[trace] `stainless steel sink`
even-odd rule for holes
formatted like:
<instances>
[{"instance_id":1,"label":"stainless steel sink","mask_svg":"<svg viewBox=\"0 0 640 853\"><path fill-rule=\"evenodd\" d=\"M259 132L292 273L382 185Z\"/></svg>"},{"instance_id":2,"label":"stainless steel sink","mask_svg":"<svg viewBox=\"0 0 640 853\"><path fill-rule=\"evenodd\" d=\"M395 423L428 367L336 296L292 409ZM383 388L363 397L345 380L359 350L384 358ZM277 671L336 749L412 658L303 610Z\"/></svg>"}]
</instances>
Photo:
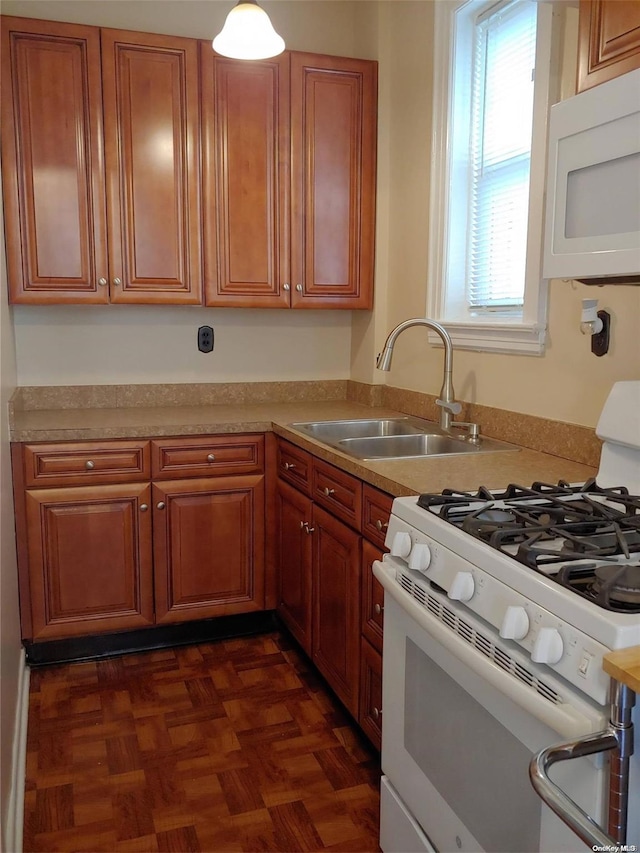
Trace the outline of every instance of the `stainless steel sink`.
<instances>
[{"instance_id":1,"label":"stainless steel sink","mask_svg":"<svg viewBox=\"0 0 640 853\"><path fill-rule=\"evenodd\" d=\"M372 438L348 439L339 442L337 447L348 454L364 460L372 460L429 457L447 455L472 454L501 451L514 451L520 449L491 439L480 438L474 443L465 438L438 434L421 434Z\"/></svg>"},{"instance_id":2,"label":"stainless steel sink","mask_svg":"<svg viewBox=\"0 0 640 853\"><path fill-rule=\"evenodd\" d=\"M297 423L291 424L292 427L307 433L318 440L328 443L338 442L345 439L421 434L425 431L421 425L412 423L408 418L391 418L344 420Z\"/></svg>"},{"instance_id":3,"label":"stainless steel sink","mask_svg":"<svg viewBox=\"0 0 640 853\"><path fill-rule=\"evenodd\" d=\"M415 418L399 418L361 419L294 423L290 426L313 437L320 442L361 460L383 460L513 451L520 450L516 446L493 439L481 437L472 441L465 437L447 433L435 424Z\"/></svg>"}]
</instances>

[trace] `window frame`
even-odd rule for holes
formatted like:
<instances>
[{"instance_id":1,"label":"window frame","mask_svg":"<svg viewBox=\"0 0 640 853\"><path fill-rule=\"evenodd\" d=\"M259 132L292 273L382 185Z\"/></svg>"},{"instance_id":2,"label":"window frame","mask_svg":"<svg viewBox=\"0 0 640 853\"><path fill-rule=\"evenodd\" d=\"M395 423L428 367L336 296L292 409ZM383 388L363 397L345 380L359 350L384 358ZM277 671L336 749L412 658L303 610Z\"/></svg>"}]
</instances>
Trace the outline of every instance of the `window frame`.
<instances>
[{"instance_id":1,"label":"window frame","mask_svg":"<svg viewBox=\"0 0 640 853\"><path fill-rule=\"evenodd\" d=\"M548 124L550 105L558 100L560 60L559 12L552 3L539 1L536 48L536 83L534 95L534 116L531 151L531 167L524 305L521 314L497 312L463 320L447 311L447 304L460 303L460 294L447 294L450 199L449 187L453 166L450 116L452 112L453 84L456 72L455 18L458 10L466 6L480 8L484 3L480 0L454 0L434 3L434 73L431 171L427 313L446 326L456 348L517 354L542 355L545 348L547 324L547 281L542 278L542 265ZM431 342L437 345L442 342L430 332ZM472 27L468 26L467 38L471 37Z\"/></svg>"}]
</instances>

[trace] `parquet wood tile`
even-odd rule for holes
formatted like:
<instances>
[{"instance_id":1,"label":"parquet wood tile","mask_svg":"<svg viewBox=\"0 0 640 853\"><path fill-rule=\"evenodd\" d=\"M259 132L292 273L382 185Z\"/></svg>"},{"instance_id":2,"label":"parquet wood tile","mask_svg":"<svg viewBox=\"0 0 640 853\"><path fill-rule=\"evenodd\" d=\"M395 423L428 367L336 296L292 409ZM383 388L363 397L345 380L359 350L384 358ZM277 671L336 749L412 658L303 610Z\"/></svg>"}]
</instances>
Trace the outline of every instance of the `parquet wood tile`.
<instances>
[{"instance_id":1,"label":"parquet wood tile","mask_svg":"<svg viewBox=\"0 0 640 853\"><path fill-rule=\"evenodd\" d=\"M33 669L31 680L25 797L24 852L134 853L252 851L342 851L378 853L379 765L377 756L307 660L284 634L276 633L119 657L101 661Z\"/></svg>"}]
</instances>

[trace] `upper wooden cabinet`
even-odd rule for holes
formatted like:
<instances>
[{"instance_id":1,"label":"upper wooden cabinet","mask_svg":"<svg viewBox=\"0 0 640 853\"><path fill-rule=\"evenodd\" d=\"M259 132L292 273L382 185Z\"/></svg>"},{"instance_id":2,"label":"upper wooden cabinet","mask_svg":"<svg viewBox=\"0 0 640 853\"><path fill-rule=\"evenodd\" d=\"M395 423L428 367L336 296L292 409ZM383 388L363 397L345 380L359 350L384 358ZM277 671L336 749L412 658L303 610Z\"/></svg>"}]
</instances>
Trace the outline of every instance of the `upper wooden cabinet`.
<instances>
[{"instance_id":1,"label":"upper wooden cabinet","mask_svg":"<svg viewBox=\"0 0 640 853\"><path fill-rule=\"evenodd\" d=\"M215 306L371 308L373 289L377 75L375 62L292 52L272 60L246 64L214 55L208 42L201 45L203 141L204 256L206 304Z\"/></svg>"},{"instance_id":2,"label":"upper wooden cabinet","mask_svg":"<svg viewBox=\"0 0 640 853\"><path fill-rule=\"evenodd\" d=\"M640 3L636 0L580 0L578 70L578 93L640 67Z\"/></svg>"},{"instance_id":3,"label":"upper wooden cabinet","mask_svg":"<svg viewBox=\"0 0 640 853\"><path fill-rule=\"evenodd\" d=\"M197 41L26 19L2 17L2 157L10 299L15 303L96 303L115 302L200 304L201 300L198 140L199 129Z\"/></svg>"}]
</instances>

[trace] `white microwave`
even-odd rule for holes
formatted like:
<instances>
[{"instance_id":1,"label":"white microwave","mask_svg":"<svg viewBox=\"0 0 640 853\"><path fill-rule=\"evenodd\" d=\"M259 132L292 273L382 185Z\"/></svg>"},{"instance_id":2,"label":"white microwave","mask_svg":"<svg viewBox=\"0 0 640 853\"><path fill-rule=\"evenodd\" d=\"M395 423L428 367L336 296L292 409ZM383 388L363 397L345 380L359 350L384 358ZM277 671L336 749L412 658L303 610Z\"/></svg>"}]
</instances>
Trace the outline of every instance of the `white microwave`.
<instances>
[{"instance_id":1,"label":"white microwave","mask_svg":"<svg viewBox=\"0 0 640 853\"><path fill-rule=\"evenodd\" d=\"M547 190L543 278L578 279L590 285L619 282L640 283L640 68L553 105L550 112Z\"/></svg>"}]
</instances>

